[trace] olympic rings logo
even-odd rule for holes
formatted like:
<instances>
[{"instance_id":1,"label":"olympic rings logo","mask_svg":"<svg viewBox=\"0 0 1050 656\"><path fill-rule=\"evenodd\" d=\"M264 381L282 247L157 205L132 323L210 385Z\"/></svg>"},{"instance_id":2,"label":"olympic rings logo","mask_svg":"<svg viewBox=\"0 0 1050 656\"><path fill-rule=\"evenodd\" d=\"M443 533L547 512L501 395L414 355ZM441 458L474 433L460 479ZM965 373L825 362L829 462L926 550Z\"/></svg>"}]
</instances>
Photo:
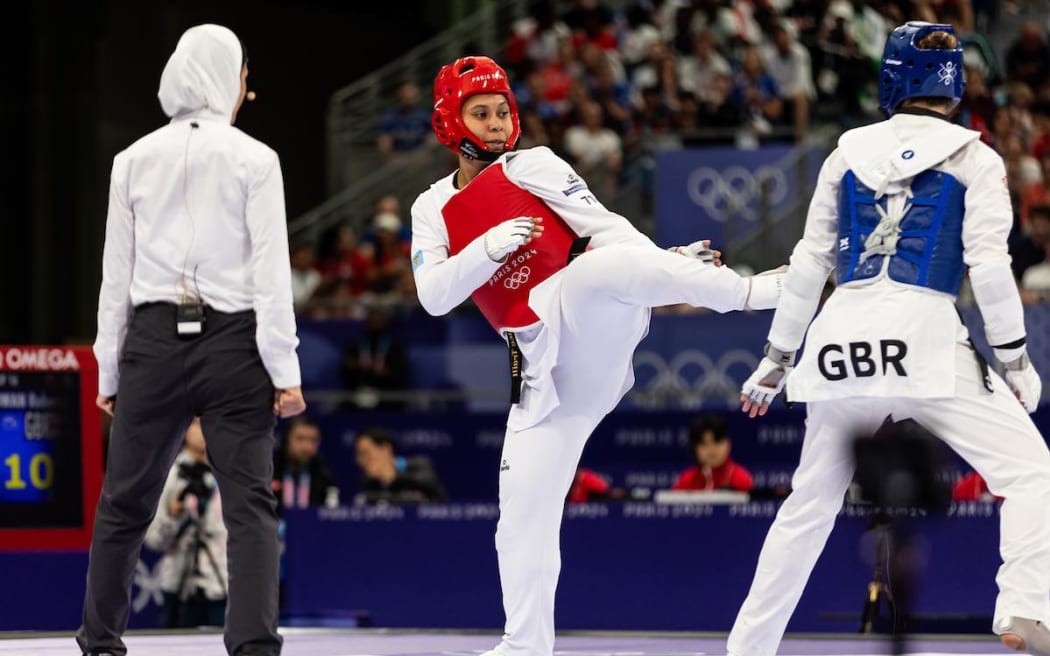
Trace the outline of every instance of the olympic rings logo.
<instances>
[{"instance_id":1,"label":"olympic rings logo","mask_svg":"<svg viewBox=\"0 0 1050 656\"><path fill-rule=\"evenodd\" d=\"M631 394L632 399L640 406L651 409L661 409L672 405L691 410L699 409L705 401L717 399L733 402L739 399L741 386L759 364L759 358L749 350L733 349L724 353L717 360L708 354L697 350L687 350L676 353L668 361L659 353L651 351L642 351L635 353L634 364L636 375L640 380Z\"/></svg>"},{"instance_id":2,"label":"olympic rings logo","mask_svg":"<svg viewBox=\"0 0 1050 656\"><path fill-rule=\"evenodd\" d=\"M517 289L528 281L532 270L527 266L522 266L516 271L504 280L504 286L509 289L513 290Z\"/></svg>"},{"instance_id":3,"label":"olympic rings logo","mask_svg":"<svg viewBox=\"0 0 1050 656\"><path fill-rule=\"evenodd\" d=\"M731 215L753 221L758 217L757 204L764 190L768 195L768 205L773 206L779 205L787 198L789 186L785 170L775 166L760 166L753 172L739 165L733 165L721 172L711 167L702 167L692 170L687 181L687 192L693 203L704 209L712 220L726 222Z\"/></svg>"}]
</instances>

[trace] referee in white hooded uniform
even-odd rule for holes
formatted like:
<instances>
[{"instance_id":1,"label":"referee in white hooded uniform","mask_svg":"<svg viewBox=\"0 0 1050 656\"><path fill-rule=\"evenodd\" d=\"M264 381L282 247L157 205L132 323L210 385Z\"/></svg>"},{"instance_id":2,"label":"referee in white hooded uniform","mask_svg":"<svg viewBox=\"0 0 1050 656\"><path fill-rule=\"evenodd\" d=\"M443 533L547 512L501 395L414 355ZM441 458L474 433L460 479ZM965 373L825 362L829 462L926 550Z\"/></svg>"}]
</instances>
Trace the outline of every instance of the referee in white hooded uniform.
<instances>
[{"instance_id":1,"label":"referee in white hooded uniform","mask_svg":"<svg viewBox=\"0 0 1050 656\"><path fill-rule=\"evenodd\" d=\"M195 415L201 417L210 463L223 497L223 517L228 530L229 594L225 633L226 649L233 655L279 655L283 643L277 632L278 550L276 505L270 489L275 415L290 416L303 411L281 170L276 152L231 126L246 95L247 58L237 35L222 26L201 25L185 31L161 76L159 100L171 123L145 136L115 157L112 171L95 350L100 372L99 407L113 415L106 476L95 520L82 624L75 638L84 653L122 655L127 651L121 638L128 622L130 589L141 545L183 435Z\"/></svg>"}]
</instances>

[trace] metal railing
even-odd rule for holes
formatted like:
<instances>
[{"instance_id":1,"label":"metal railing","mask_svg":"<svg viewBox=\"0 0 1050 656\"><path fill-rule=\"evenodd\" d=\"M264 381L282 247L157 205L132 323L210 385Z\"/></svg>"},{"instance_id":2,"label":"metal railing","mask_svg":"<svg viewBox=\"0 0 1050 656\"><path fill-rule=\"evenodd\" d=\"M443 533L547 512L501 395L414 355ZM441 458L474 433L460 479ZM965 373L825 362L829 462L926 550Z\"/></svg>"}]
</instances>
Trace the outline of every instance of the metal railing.
<instances>
[{"instance_id":1,"label":"metal railing","mask_svg":"<svg viewBox=\"0 0 1050 656\"><path fill-rule=\"evenodd\" d=\"M327 121L328 143L328 193L333 194L343 189L364 171L371 170L370 161L356 162L354 156L360 154L354 147L370 146L374 149L378 126L385 109L393 106L397 88L405 81L415 82L422 89L423 104L427 106L434 75L439 67L468 52L498 56L498 51L514 20L527 16L531 0L485 0L477 12L369 74L334 93L329 102Z\"/></svg>"},{"instance_id":2,"label":"metal railing","mask_svg":"<svg viewBox=\"0 0 1050 656\"><path fill-rule=\"evenodd\" d=\"M424 98L428 98L434 74L440 66L469 51L496 55L513 22L528 15L533 0L485 0L477 12L369 74L334 93L329 102L327 117L327 155L326 184L329 196L324 202L290 222L289 235L293 244L316 239L326 230L345 222L361 229L371 216L375 203L384 196L396 196L406 208L435 178L435 173L451 169L453 160L444 149L430 146L384 159L378 152L376 145L379 125L385 110L395 105L397 88L408 80L419 85Z\"/></svg>"}]
</instances>

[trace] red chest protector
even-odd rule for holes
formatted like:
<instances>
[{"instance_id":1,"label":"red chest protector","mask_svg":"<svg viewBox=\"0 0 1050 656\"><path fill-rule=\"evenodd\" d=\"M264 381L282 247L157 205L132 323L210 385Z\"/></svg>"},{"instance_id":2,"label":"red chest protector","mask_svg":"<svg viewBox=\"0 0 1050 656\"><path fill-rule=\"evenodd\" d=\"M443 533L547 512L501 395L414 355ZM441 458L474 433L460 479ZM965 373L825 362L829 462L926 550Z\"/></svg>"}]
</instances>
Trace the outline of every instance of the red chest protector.
<instances>
[{"instance_id":1,"label":"red chest protector","mask_svg":"<svg viewBox=\"0 0 1050 656\"><path fill-rule=\"evenodd\" d=\"M448 233L450 255L455 255L491 228L507 220L519 217L542 217L544 230L540 238L532 241L509 255L504 263L487 282L473 292L472 298L490 324L497 330L522 328L538 322L538 318L528 305L530 290L567 265L577 235L542 200L511 182L505 175L502 163L493 163L448 201L441 210Z\"/></svg>"}]
</instances>

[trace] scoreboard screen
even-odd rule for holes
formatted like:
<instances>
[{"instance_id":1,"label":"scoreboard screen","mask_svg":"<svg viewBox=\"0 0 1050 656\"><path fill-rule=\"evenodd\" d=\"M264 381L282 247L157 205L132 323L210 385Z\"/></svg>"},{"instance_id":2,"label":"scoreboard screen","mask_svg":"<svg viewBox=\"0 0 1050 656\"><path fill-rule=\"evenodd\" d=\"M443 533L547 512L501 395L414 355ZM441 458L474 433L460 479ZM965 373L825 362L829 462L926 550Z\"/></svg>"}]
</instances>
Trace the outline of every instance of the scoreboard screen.
<instances>
[{"instance_id":1,"label":"scoreboard screen","mask_svg":"<svg viewBox=\"0 0 1050 656\"><path fill-rule=\"evenodd\" d=\"M89 348L23 346L0 346L0 550L49 549L74 549L87 547L101 481L101 411L96 408L97 367Z\"/></svg>"}]
</instances>

